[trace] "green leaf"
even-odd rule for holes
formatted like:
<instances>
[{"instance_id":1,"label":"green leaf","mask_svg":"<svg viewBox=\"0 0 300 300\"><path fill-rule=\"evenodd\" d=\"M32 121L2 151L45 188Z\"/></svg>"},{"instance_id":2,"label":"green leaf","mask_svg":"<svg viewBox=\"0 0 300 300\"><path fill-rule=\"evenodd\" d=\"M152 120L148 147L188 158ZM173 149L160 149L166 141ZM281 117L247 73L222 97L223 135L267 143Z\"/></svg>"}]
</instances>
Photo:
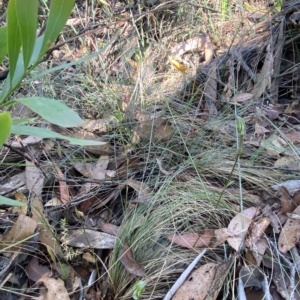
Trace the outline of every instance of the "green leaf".
<instances>
[{"instance_id":1,"label":"green leaf","mask_svg":"<svg viewBox=\"0 0 300 300\"><path fill-rule=\"evenodd\" d=\"M21 118L19 119L13 119L12 121L12 125L22 125L34 122L36 118Z\"/></svg>"},{"instance_id":2,"label":"green leaf","mask_svg":"<svg viewBox=\"0 0 300 300\"><path fill-rule=\"evenodd\" d=\"M24 63L24 67L25 71L28 67L33 51L36 39L37 24L38 8L38 0L16 0L16 10L21 37L23 54Z\"/></svg>"},{"instance_id":3,"label":"green leaf","mask_svg":"<svg viewBox=\"0 0 300 300\"><path fill-rule=\"evenodd\" d=\"M21 38L19 26L17 18L16 5L16 0L10 0L8 4L7 20L8 26L8 45L9 67L9 74L10 82L14 81L13 80L14 75L18 59L21 46Z\"/></svg>"},{"instance_id":4,"label":"green leaf","mask_svg":"<svg viewBox=\"0 0 300 300\"><path fill-rule=\"evenodd\" d=\"M68 140L71 144L76 145L86 146L93 145L101 145L106 144L105 142L97 141L85 140L68 137L52 131L48 129L30 126L22 125L13 125L11 129L11 132L15 134L24 135L30 135L45 138L55 138Z\"/></svg>"},{"instance_id":5,"label":"green leaf","mask_svg":"<svg viewBox=\"0 0 300 300\"><path fill-rule=\"evenodd\" d=\"M0 205L15 206L23 206L25 205L21 202L14 200L1 196L0 197Z\"/></svg>"},{"instance_id":6,"label":"green leaf","mask_svg":"<svg viewBox=\"0 0 300 300\"><path fill-rule=\"evenodd\" d=\"M4 27L0 27L0 64L1 64L3 60L6 55L8 50L7 31L7 26L2 26Z\"/></svg>"},{"instance_id":7,"label":"green leaf","mask_svg":"<svg viewBox=\"0 0 300 300\"><path fill-rule=\"evenodd\" d=\"M74 127L79 125L83 123L83 121L78 115L78 114L63 103L57 100L48 98L36 97L30 97L26 98L22 98L15 100L25 105L35 112L42 116L46 120L54 124L64 127Z\"/></svg>"},{"instance_id":8,"label":"green leaf","mask_svg":"<svg viewBox=\"0 0 300 300\"><path fill-rule=\"evenodd\" d=\"M12 120L11 116L9 112L2 112L4 113L0 113L0 146L1 148L8 138L10 134L12 125Z\"/></svg>"},{"instance_id":9,"label":"green leaf","mask_svg":"<svg viewBox=\"0 0 300 300\"><path fill-rule=\"evenodd\" d=\"M50 11L44 36L43 43L40 55L40 57L43 56L52 43L54 42L61 31L65 25L65 24L69 17L71 12L74 5L74 0L52 0L51 3L50 7Z\"/></svg>"}]
</instances>

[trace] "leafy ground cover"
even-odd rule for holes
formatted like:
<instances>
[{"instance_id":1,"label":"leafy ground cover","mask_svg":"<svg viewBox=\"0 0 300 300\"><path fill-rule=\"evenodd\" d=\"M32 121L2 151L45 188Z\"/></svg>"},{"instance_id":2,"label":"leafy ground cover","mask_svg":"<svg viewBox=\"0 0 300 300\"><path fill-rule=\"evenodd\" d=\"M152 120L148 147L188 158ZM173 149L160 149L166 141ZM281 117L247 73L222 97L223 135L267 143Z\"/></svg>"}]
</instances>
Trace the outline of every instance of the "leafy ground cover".
<instances>
[{"instance_id":1,"label":"leafy ground cover","mask_svg":"<svg viewBox=\"0 0 300 300\"><path fill-rule=\"evenodd\" d=\"M43 122L55 132L71 137L107 142L97 146L74 146L63 140L13 136L6 147L0 148L0 195L24 202L24 207L1 209L1 298L6 299L56 298L67 299L168 299L280 299L299 299L299 172L299 20L300 2L238 1L204 2L182 1L107 2L103 1L78 1L63 33L52 48L50 59L38 67L16 93L28 96L40 96L61 99L86 121L82 126L70 130ZM12 112L14 117L37 117L30 110L19 104ZM40 8L39 23L44 23L49 7L45 1ZM178 278L184 276L176 295L168 293ZM193 274L185 271L194 261ZM58 71L47 73L48 68L56 66ZM98 51L93 60L85 58ZM42 72L46 72L44 78L35 79Z\"/></svg>"}]
</instances>

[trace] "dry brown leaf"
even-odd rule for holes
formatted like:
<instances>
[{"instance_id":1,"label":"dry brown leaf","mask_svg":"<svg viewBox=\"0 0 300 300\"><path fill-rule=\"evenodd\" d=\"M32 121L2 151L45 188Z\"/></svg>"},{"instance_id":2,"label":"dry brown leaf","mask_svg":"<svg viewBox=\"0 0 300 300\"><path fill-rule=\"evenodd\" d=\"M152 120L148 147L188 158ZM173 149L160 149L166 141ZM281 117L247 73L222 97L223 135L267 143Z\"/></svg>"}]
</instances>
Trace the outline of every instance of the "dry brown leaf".
<instances>
[{"instance_id":1,"label":"dry brown leaf","mask_svg":"<svg viewBox=\"0 0 300 300\"><path fill-rule=\"evenodd\" d=\"M108 129L112 127L112 126L116 126L118 121L117 120L115 117L110 117L112 118L107 118L94 120L90 119L86 119L81 127L86 130L90 132L97 132L104 133L108 131Z\"/></svg>"},{"instance_id":2,"label":"dry brown leaf","mask_svg":"<svg viewBox=\"0 0 300 300\"><path fill-rule=\"evenodd\" d=\"M85 248L106 249L113 249L115 244L116 237L112 235L105 233L87 229L82 230L78 229L79 230L68 230L68 232L65 238L65 244L71 246L81 248Z\"/></svg>"},{"instance_id":3,"label":"dry brown leaf","mask_svg":"<svg viewBox=\"0 0 300 300\"><path fill-rule=\"evenodd\" d=\"M291 249L299 242L300 238L300 219L291 219L289 218L284 225L279 236L278 243L279 250L284 253L285 253ZM298 206L293 212L293 214L300 214L300 206Z\"/></svg>"},{"instance_id":4,"label":"dry brown leaf","mask_svg":"<svg viewBox=\"0 0 300 300\"><path fill-rule=\"evenodd\" d=\"M24 215L20 215L15 221L12 228L9 231L2 239L0 242L0 249L2 250L6 249L6 251L10 251L3 254L10 256L10 253L21 251L20 250L25 240L32 236L34 234L37 227L37 222L33 219ZM16 244L18 245L13 245Z\"/></svg>"},{"instance_id":5,"label":"dry brown leaf","mask_svg":"<svg viewBox=\"0 0 300 300\"><path fill-rule=\"evenodd\" d=\"M296 192L300 190L300 180L289 180L282 183L275 185L272 186L273 189L278 191L281 186L285 186L287 189L290 195L294 195Z\"/></svg>"},{"instance_id":6,"label":"dry brown leaf","mask_svg":"<svg viewBox=\"0 0 300 300\"><path fill-rule=\"evenodd\" d=\"M117 236L119 231L120 227L110 223L101 222L100 225L100 230L102 230L104 232L114 236Z\"/></svg>"},{"instance_id":7,"label":"dry brown leaf","mask_svg":"<svg viewBox=\"0 0 300 300\"><path fill-rule=\"evenodd\" d=\"M25 269L26 275L27 273L28 278L35 282L39 280L39 279L47 274L49 274L49 278L51 276L51 272L49 268L47 266L39 264L38 258L34 256L28 264Z\"/></svg>"},{"instance_id":8,"label":"dry brown leaf","mask_svg":"<svg viewBox=\"0 0 300 300\"><path fill-rule=\"evenodd\" d=\"M294 156L285 156L278 159L274 162L274 167L279 168L286 168L290 170L296 171L300 169L300 163L298 157Z\"/></svg>"},{"instance_id":9,"label":"dry brown leaf","mask_svg":"<svg viewBox=\"0 0 300 300\"><path fill-rule=\"evenodd\" d=\"M213 282L218 264L213 263L209 263L202 266L198 269L192 272L190 275L178 290L175 294L172 299L175 300L184 300L191 299L204 300L208 293L210 289Z\"/></svg>"},{"instance_id":10,"label":"dry brown leaf","mask_svg":"<svg viewBox=\"0 0 300 300\"><path fill-rule=\"evenodd\" d=\"M123 249L120 251L119 258L121 262L125 268L129 273L134 275L137 276L144 276L146 275L144 267L133 258L133 253L130 246L125 242L123 242Z\"/></svg>"},{"instance_id":11,"label":"dry brown leaf","mask_svg":"<svg viewBox=\"0 0 300 300\"><path fill-rule=\"evenodd\" d=\"M34 194L38 196L41 195L44 184L44 176L41 170L34 165L33 163L26 160L26 166L25 170L26 176L26 184L29 191L29 192Z\"/></svg>"},{"instance_id":12,"label":"dry brown leaf","mask_svg":"<svg viewBox=\"0 0 300 300\"><path fill-rule=\"evenodd\" d=\"M262 237L264 234L266 229L269 225L271 223L271 219L268 217L263 217L257 222L253 225L245 241L245 246L248 247L253 248L256 244Z\"/></svg>"},{"instance_id":13,"label":"dry brown leaf","mask_svg":"<svg viewBox=\"0 0 300 300\"><path fill-rule=\"evenodd\" d=\"M38 283L43 283L45 287L45 288L41 290L40 294L43 300L55 300L53 299L62 300L70 300L68 293L65 287L64 283L61 279L57 279L45 277L43 277L36 282Z\"/></svg>"},{"instance_id":14,"label":"dry brown leaf","mask_svg":"<svg viewBox=\"0 0 300 300\"><path fill-rule=\"evenodd\" d=\"M279 189L279 191L281 194L282 195L280 199L281 201L281 208L280 212L284 215L288 214L286 213L291 213L296 207L295 203L292 200L286 187L282 186Z\"/></svg>"},{"instance_id":15,"label":"dry brown leaf","mask_svg":"<svg viewBox=\"0 0 300 300\"><path fill-rule=\"evenodd\" d=\"M134 189L137 193L138 195L137 199L131 200L134 202L144 203L148 202L150 197L151 197L152 193L151 189L145 184L145 183L134 180L128 179L121 185L127 185Z\"/></svg>"},{"instance_id":16,"label":"dry brown leaf","mask_svg":"<svg viewBox=\"0 0 300 300\"><path fill-rule=\"evenodd\" d=\"M69 187L68 186L66 182L65 180L64 182L65 177L64 175L58 166L55 166L55 168L57 172L56 178L59 180L60 194L60 199L63 204L64 204L70 201Z\"/></svg>"},{"instance_id":17,"label":"dry brown leaf","mask_svg":"<svg viewBox=\"0 0 300 300\"><path fill-rule=\"evenodd\" d=\"M243 211L245 212L237 214L230 222L228 226L229 230L234 233L234 237L228 237L227 241L231 247L237 251L239 251L240 247L242 244L247 233L248 229L252 222L252 220L258 213L258 208L252 207L248 208Z\"/></svg>"}]
</instances>

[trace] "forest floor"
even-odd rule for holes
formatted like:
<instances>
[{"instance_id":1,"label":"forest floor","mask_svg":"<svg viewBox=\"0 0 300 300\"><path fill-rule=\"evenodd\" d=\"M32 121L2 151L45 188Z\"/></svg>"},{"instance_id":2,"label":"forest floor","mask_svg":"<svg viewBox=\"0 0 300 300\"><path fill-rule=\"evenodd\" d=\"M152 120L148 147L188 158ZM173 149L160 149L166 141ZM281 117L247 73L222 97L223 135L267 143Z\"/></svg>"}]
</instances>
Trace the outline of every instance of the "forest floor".
<instances>
[{"instance_id":1,"label":"forest floor","mask_svg":"<svg viewBox=\"0 0 300 300\"><path fill-rule=\"evenodd\" d=\"M300 299L300 257L298 245L300 237L300 147L300 78L299 74L300 52L300 1L244 1L170 1L148 0L131 2L98 0L94 1L77 1L71 17L47 61L39 65L32 76L56 66L70 65L22 86L16 93L61 99L86 121L80 128L67 130L50 124L52 130L74 137L105 141L103 146L74 146L63 140L13 136L9 142L10 148L0 148L0 194L29 204L22 208L4 208L0 213L2 240L11 247L1 248L0 299L59 299L118 299L171 299L167 294L175 282L201 252L201 257L192 273L179 289L172 299ZM25 242L16 236L33 217L42 224L39 231L33 230L31 239ZM14 117L34 117L30 110L18 105L13 112ZM40 22L44 22L49 8L45 4L40 6Z\"/></svg>"}]
</instances>

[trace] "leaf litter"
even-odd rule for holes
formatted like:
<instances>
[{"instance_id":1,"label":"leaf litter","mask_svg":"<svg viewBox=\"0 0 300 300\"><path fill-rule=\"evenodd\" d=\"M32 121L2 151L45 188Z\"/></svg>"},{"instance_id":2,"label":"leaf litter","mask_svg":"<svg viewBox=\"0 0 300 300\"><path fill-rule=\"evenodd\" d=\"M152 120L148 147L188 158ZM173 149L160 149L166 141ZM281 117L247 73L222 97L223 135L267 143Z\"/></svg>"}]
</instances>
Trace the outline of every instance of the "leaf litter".
<instances>
[{"instance_id":1,"label":"leaf litter","mask_svg":"<svg viewBox=\"0 0 300 300\"><path fill-rule=\"evenodd\" d=\"M292 45L300 39L294 32L298 25L299 2L295 1L265 17L251 12L251 4L244 4L249 13L245 14L242 25L234 37L235 15L229 20L214 23L217 28L208 35L193 32L189 37L182 35L181 24L167 48L171 49L175 69L169 67L167 51L145 44L141 37L153 34L136 18L136 26L124 21L106 29L107 37L119 26L122 33L119 41L101 55L98 61L88 62L90 71L99 76L80 87L80 72L88 74L81 65L55 75L60 84L77 83L71 93L60 92L79 110L77 98L83 101L81 114L86 121L81 127L61 132L61 128L55 126L55 131L73 137L101 141L102 145L77 147L56 139L48 140L34 137L14 138L8 142L16 150L1 148L0 183L1 196L14 197L28 205L15 209L4 207L1 212L2 236L2 261L9 261L0 273L0 277L5 286L11 287L9 271L23 254L30 255L30 259L21 261L30 280L44 286L38 293L41 298L49 299L58 293L62 299L71 299L81 285L88 299L132 299L137 276L145 277L147 281L140 295L141 299L161 298L196 255L197 248L205 248L207 252L198 263L195 270L182 285L183 295L178 292L176 299L184 299L186 286L194 299L216 299L221 295L236 296L233 282L237 284L239 298L245 293L248 299L256 292L280 296L284 299L299 299L298 282L299 212L299 116L297 63ZM106 42L104 36L97 33L77 49L70 48L66 56L62 47L52 59L57 64L76 59L88 48L92 51L98 45ZM236 114L241 115L246 124L239 169L234 163L236 156ZM159 17L166 9L175 12L177 8L162 5L159 11L151 12L164 28L168 21ZM69 286L66 277L67 268L63 266L67 259L69 266L69 274L86 272ZM68 23L80 31L84 18L73 17ZM122 7L109 7L123 17L128 18L128 9ZM33 295L34 287L28 282L26 293ZM202 8L198 8L203 14L203 23L209 17ZM55 269L61 278L54 277L48 271ZM105 12L100 9L97 18L105 17ZM143 13L149 13L150 6L145 5ZM181 8L195 9L183 3ZM6 166L17 163L13 170ZM140 49L141 41L147 49ZM90 93L89 89L95 89L98 93ZM103 62L110 66L103 69Z\"/></svg>"}]
</instances>

